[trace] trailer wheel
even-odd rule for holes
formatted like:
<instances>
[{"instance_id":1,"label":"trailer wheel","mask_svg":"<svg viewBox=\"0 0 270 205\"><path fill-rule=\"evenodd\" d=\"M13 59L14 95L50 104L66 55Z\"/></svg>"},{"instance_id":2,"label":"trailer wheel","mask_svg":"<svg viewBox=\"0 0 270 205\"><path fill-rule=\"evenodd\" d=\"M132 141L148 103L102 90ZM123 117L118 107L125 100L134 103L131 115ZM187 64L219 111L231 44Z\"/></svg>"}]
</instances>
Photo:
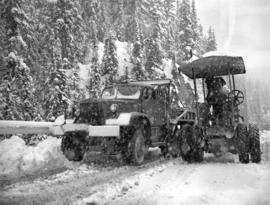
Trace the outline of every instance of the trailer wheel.
<instances>
[{"instance_id":1,"label":"trailer wheel","mask_svg":"<svg viewBox=\"0 0 270 205\"><path fill-rule=\"evenodd\" d=\"M194 148L193 157L195 162L202 162L204 157L204 152L203 148L204 142L204 137L203 132L201 128L197 126L192 127L194 128L194 135L195 139L194 146L195 146Z\"/></svg>"},{"instance_id":2,"label":"trailer wheel","mask_svg":"<svg viewBox=\"0 0 270 205\"><path fill-rule=\"evenodd\" d=\"M182 129L178 131L177 136L178 134L179 142L179 146L181 155L183 159L184 160L188 162L199 162L203 161L203 157L204 153L202 148L201 145L201 141L203 140L203 136L201 131L198 126L184 125Z\"/></svg>"},{"instance_id":3,"label":"trailer wheel","mask_svg":"<svg viewBox=\"0 0 270 205\"><path fill-rule=\"evenodd\" d=\"M135 165L141 165L144 161L147 150L147 148L145 140L142 129L138 128L134 133L133 136L129 145L129 149L131 152L131 162Z\"/></svg>"},{"instance_id":4,"label":"trailer wheel","mask_svg":"<svg viewBox=\"0 0 270 205\"><path fill-rule=\"evenodd\" d=\"M237 140L237 145L238 149L239 161L242 163L249 163L249 153L248 144L249 144L247 128L246 126L242 124L238 124L238 125L236 129L237 136L236 134Z\"/></svg>"},{"instance_id":5,"label":"trailer wheel","mask_svg":"<svg viewBox=\"0 0 270 205\"><path fill-rule=\"evenodd\" d=\"M62 138L61 149L62 152L69 161L81 161L83 158L85 151L85 146L83 142L78 138L77 138L70 136L67 135Z\"/></svg>"},{"instance_id":6,"label":"trailer wheel","mask_svg":"<svg viewBox=\"0 0 270 205\"><path fill-rule=\"evenodd\" d=\"M259 163L261 160L261 154L260 143L260 139L259 130L257 126L252 124L249 124L249 133L250 147L250 151L251 161L254 163Z\"/></svg>"}]
</instances>

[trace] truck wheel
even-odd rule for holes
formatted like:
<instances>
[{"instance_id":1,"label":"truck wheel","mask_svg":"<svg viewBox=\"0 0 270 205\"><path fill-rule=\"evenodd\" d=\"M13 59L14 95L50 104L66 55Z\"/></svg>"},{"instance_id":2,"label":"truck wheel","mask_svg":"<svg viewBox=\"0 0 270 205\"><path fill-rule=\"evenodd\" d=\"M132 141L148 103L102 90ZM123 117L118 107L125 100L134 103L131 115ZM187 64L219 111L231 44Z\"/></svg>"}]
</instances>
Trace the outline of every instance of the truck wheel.
<instances>
[{"instance_id":1,"label":"truck wheel","mask_svg":"<svg viewBox=\"0 0 270 205\"><path fill-rule=\"evenodd\" d=\"M195 139L194 144L195 148L194 146L193 157L195 162L202 162L204 157L204 154L203 145L201 145L205 143L203 143L204 141L204 137L203 132L201 128L197 126L194 126L194 135Z\"/></svg>"},{"instance_id":2,"label":"truck wheel","mask_svg":"<svg viewBox=\"0 0 270 205\"><path fill-rule=\"evenodd\" d=\"M192 138L192 134L191 127L190 125L185 125L181 128L183 129L178 130L176 134L179 140L179 146L180 152L182 159L186 161L191 162L191 149L189 140Z\"/></svg>"},{"instance_id":3,"label":"truck wheel","mask_svg":"<svg viewBox=\"0 0 270 205\"><path fill-rule=\"evenodd\" d=\"M180 151L183 160L190 162L199 162L203 161L203 157L204 153L202 148L201 146L201 142L203 139L203 134L200 129L199 127L195 126L188 125L184 125L182 129L178 131L177 136L178 134Z\"/></svg>"},{"instance_id":4,"label":"truck wheel","mask_svg":"<svg viewBox=\"0 0 270 205\"><path fill-rule=\"evenodd\" d=\"M159 146L159 147L161 151L161 155L164 157L167 157L168 155L168 149L167 145L163 145Z\"/></svg>"},{"instance_id":5,"label":"truck wheel","mask_svg":"<svg viewBox=\"0 0 270 205\"><path fill-rule=\"evenodd\" d=\"M134 134L131 141L130 145L129 145L131 153L131 160L134 165L141 165L144 161L145 156L147 148L145 140L143 133L141 129L137 129L134 133Z\"/></svg>"},{"instance_id":6,"label":"truck wheel","mask_svg":"<svg viewBox=\"0 0 270 205\"><path fill-rule=\"evenodd\" d=\"M77 138L72 137L68 136L64 136L62 139L61 148L61 150L67 159L71 161L81 161L83 158L85 151L85 147L83 143Z\"/></svg>"},{"instance_id":7,"label":"truck wheel","mask_svg":"<svg viewBox=\"0 0 270 205\"><path fill-rule=\"evenodd\" d=\"M249 163L249 159L248 142L248 135L247 128L246 126L242 124L238 124L238 125L236 129L237 135L237 145L238 149L239 161L242 163Z\"/></svg>"},{"instance_id":8,"label":"truck wheel","mask_svg":"<svg viewBox=\"0 0 270 205\"><path fill-rule=\"evenodd\" d=\"M261 160L261 155L260 142L260 138L259 131L258 127L252 124L249 124L249 133L250 147L250 151L251 161L254 163L259 163Z\"/></svg>"}]
</instances>

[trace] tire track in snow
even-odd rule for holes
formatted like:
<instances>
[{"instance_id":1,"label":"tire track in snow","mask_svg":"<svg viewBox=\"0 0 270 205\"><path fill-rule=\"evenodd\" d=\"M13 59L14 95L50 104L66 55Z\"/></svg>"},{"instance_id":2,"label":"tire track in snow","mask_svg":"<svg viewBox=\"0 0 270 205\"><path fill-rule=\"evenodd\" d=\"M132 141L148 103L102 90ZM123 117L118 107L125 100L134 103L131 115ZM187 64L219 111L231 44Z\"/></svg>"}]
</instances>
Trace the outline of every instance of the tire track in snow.
<instances>
[{"instance_id":1,"label":"tire track in snow","mask_svg":"<svg viewBox=\"0 0 270 205\"><path fill-rule=\"evenodd\" d=\"M139 167L128 166L120 167L94 167L85 164L70 170L51 176L46 179L42 178L32 181L21 182L4 187L0 193L0 204L71 204L82 199L110 189L110 187L118 186L117 188L111 196L117 195L119 191L126 189L125 186L136 185L140 175L143 174L148 174L150 175L156 172L157 170L162 169L167 166L171 166L173 160L162 159L145 164Z\"/></svg>"},{"instance_id":2,"label":"tire track in snow","mask_svg":"<svg viewBox=\"0 0 270 205\"><path fill-rule=\"evenodd\" d=\"M164 193L164 199L171 198L174 196L166 193L170 193L170 191L163 191L165 190L174 190L178 187L185 186L192 177L193 173L195 173L197 169L199 169L201 165L199 164L191 164L181 163L177 162L172 166L168 167L160 172L157 173L150 178L144 178L139 186L135 188L130 192L125 194L105 203L99 203L102 204L118 205L121 204L156 204L155 197L157 194ZM177 179L177 185L175 183Z\"/></svg>"}]
</instances>

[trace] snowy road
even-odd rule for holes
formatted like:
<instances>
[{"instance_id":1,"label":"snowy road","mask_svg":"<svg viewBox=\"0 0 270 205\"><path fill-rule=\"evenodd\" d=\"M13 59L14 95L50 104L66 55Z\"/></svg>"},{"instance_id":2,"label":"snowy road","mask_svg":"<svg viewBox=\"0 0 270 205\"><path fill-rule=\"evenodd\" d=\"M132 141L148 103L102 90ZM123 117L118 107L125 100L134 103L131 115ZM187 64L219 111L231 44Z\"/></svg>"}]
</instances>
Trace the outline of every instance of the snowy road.
<instances>
[{"instance_id":1,"label":"snowy road","mask_svg":"<svg viewBox=\"0 0 270 205\"><path fill-rule=\"evenodd\" d=\"M206 156L204 163L198 164L188 164L179 159L163 160L156 160L139 167L126 166L120 167L98 167L90 165L74 163L69 165L68 169L57 174L38 178L34 180L28 180L7 185L0 189L0 204L116 204L183 204L187 205L200 204L232 204L247 205L260 204L265 205L270 204L270 165L269 160L270 152L270 136L264 139L263 149L264 153L263 158L263 162L259 164L240 164L234 155L228 155L217 159L210 155Z\"/></svg>"},{"instance_id":2,"label":"snowy road","mask_svg":"<svg viewBox=\"0 0 270 205\"><path fill-rule=\"evenodd\" d=\"M270 204L270 192L269 185L270 181L269 172L269 166L252 164L248 165L220 163L209 163L211 164L193 165L186 165L178 164L165 170L149 179L142 182L141 185L135 188L122 197L121 197L108 204L153 204L158 205L169 204L171 205L176 204L178 205L183 204L187 205L202 204L225 204L223 205L232 204L252 204Z\"/></svg>"}]
</instances>

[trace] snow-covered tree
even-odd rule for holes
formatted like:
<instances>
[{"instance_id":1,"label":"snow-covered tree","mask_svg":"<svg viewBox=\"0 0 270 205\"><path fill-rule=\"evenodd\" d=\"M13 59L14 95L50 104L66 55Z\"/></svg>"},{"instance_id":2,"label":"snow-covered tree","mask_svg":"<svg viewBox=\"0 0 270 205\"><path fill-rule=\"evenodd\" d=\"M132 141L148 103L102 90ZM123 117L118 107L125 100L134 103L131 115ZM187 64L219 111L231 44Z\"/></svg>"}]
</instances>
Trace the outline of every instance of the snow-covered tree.
<instances>
[{"instance_id":1,"label":"snow-covered tree","mask_svg":"<svg viewBox=\"0 0 270 205\"><path fill-rule=\"evenodd\" d=\"M101 91L101 78L99 69L98 56L98 43L96 26L94 22L93 23L93 28L92 47L92 53L91 64L91 68L90 85L90 95L93 97L97 97L100 95Z\"/></svg>"},{"instance_id":2,"label":"snow-covered tree","mask_svg":"<svg viewBox=\"0 0 270 205\"><path fill-rule=\"evenodd\" d=\"M69 65L69 63L67 59L63 59L59 56L54 56L54 58L52 62L49 66L49 74L48 78L45 83L46 89L43 96L45 98L44 101L44 111L45 119L49 120L53 120L57 117L63 114L66 114L68 108L71 104L70 100L71 96L70 95L70 91L68 87L67 68Z\"/></svg>"},{"instance_id":3,"label":"snow-covered tree","mask_svg":"<svg viewBox=\"0 0 270 205\"><path fill-rule=\"evenodd\" d=\"M90 95L90 97L98 97L101 91L101 82L99 66L98 59L99 55L98 50L99 40L103 41L103 36L99 37L99 29L102 28L102 23L99 22L102 15L102 1L94 0L91 0L87 1L82 1L82 17L85 25L84 28L86 34L85 38L86 38L84 48L87 52L86 58L85 62L91 62L91 65L89 69L90 73L89 74L89 84L87 85L87 89Z\"/></svg>"},{"instance_id":4,"label":"snow-covered tree","mask_svg":"<svg viewBox=\"0 0 270 205\"><path fill-rule=\"evenodd\" d=\"M124 0L118 0L119 9L118 18L116 22L116 26L115 24L116 30L115 28L116 32L117 38L119 41L123 41L127 40L125 38L125 30L124 13Z\"/></svg>"},{"instance_id":5,"label":"snow-covered tree","mask_svg":"<svg viewBox=\"0 0 270 205\"><path fill-rule=\"evenodd\" d=\"M80 51L80 47L83 42L82 31L82 21L81 16L78 10L80 8L76 1L68 0L57 0L55 11L52 17L52 25L55 30L56 37L60 40L61 44L61 54L63 59L66 58L72 63L73 63L75 58L79 58L81 54Z\"/></svg>"},{"instance_id":6,"label":"snow-covered tree","mask_svg":"<svg viewBox=\"0 0 270 205\"><path fill-rule=\"evenodd\" d=\"M55 102L48 102L46 107L50 107L53 111L47 114L47 118L51 116L56 117L61 113L66 112L67 108L74 105L78 103L80 94L80 90L77 81L73 79L78 78L77 70L77 66L78 60L82 59L81 47L82 47L83 38L82 34L81 15L78 9L80 8L76 1L66 0L59 0L53 5L53 11L50 16L50 25L51 25L54 38L52 40L54 44L55 48L52 52L53 54L52 59L50 71L50 82L51 84L47 87L50 87L48 95L52 96L57 95L54 99ZM58 106L60 110L56 110Z\"/></svg>"},{"instance_id":7,"label":"snow-covered tree","mask_svg":"<svg viewBox=\"0 0 270 205\"><path fill-rule=\"evenodd\" d=\"M106 84L104 85L112 84L116 82L117 82L118 76L118 71L117 73L118 65L118 61L116 51L115 41L115 37L111 33L105 41L104 50L104 54L102 59L101 70L101 77L102 75L105 79L104 83Z\"/></svg>"},{"instance_id":8,"label":"snow-covered tree","mask_svg":"<svg viewBox=\"0 0 270 205\"><path fill-rule=\"evenodd\" d=\"M197 12L195 2L195 0L192 0L191 9L191 22L192 34L192 38L194 42L193 53L198 54L200 53L200 35L202 31L198 22Z\"/></svg>"},{"instance_id":9,"label":"snow-covered tree","mask_svg":"<svg viewBox=\"0 0 270 205\"><path fill-rule=\"evenodd\" d=\"M136 40L133 45L133 51L131 61L132 62L134 66L132 70L132 79L138 80L142 80L146 77L144 76L143 61L143 47L141 41L141 36L140 27L138 22L137 20L136 27Z\"/></svg>"},{"instance_id":10,"label":"snow-covered tree","mask_svg":"<svg viewBox=\"0 0 270 205\"><path fill-rule=\"evenodd\" d=\"M213 51L217 49L217 45L214 31L211 27L209 27L208 32L207 43L206 48L206 52Z\"/></svg>"},{"instance_id":11,"label":"snow-covered tree","mask_svg":"<svg viewBox=\"0 0 270 205\"><path fill-rule=\"evenodd\" d=\"M1 8L0 14L1 16L1 37L5 41L1 41L2 59L2 65L5 71L5 75L0 82L1 96L1 107L2 113L0 117L4 119L31 120L39 118L37 112L38 108L35 103L35 98L33 94L33 83L29 67L26 65L25 60L29 62L27 49L29 48L29 32L33 29L29 23L29 19L23 6L25 2L22 0L14 0L8 1L4 0L0 2Z\"/></svg>"},{"instance_id":12,"label":"snow-covered tree","mask_svg":"<svg viewBox=\"0 0 270 205\"><path fill-rule=\"evenodd\" d=\"M192 23L191 10L190 1L188 0L183 0L182 2L177 9L178 10L177 12L178 16L177 17L179 22L177 30L177 41L179 52L177 56L178 60L178 63L181 63L182 60L188 60L191 56L190 57L190 52L194 47L195 43L193 37Z\"/></svg>"},{"instance_id":13,"label":"snow-covered tree","mask_svg":"<svg viewBox=\"0 0 270 205\"><path fill-rule=\"evenodd\" d=\"M166 56L170 58L172 58L173 57L175 52L174 45L174 26L176 18L175 9L176 11L175 3L176 5L176 0L165 0L161 2L163 3L162 4L163 22L163 26L165 30L165 33L162 40L162 46L164 50L167 54Z\"/></svg>"},{"instance_id":14,"label":"snow-covered tree","mask_svg":"<svg viewBox=\"0 0 270 205\"><path fill-rule=\"evenodd\" d=\"M36 100L35 96L33 94L33 88L32 78L30 75L30 70L28 66L24 63L22 58L18 57L15 52L11 52L6 58L6 65L8 69L8 73L5 76L1 82L0 87L0 119L11 120L40 120L41 118L39 112L39 107Z\"/></svg>"},{"instance_id":15,"label":"snow-covered tree","mask_svg":"<svg viewBox=\"0 0 270 205\"><path fill-rule=\"evenodd\" d=\"M164 77L159 73L163 70L161 70L162 58L165 56L161 47L161 42L160 37L161 29L160 24L161 16L159 15L157 7L153 7L151 10L151 17L153 20L153 27L151 36L146 39L145 42L145 53L146 57L145 68L146 71L148 76L147 77L151 79L159 78Z\"/></svg>"}]
</instances>

